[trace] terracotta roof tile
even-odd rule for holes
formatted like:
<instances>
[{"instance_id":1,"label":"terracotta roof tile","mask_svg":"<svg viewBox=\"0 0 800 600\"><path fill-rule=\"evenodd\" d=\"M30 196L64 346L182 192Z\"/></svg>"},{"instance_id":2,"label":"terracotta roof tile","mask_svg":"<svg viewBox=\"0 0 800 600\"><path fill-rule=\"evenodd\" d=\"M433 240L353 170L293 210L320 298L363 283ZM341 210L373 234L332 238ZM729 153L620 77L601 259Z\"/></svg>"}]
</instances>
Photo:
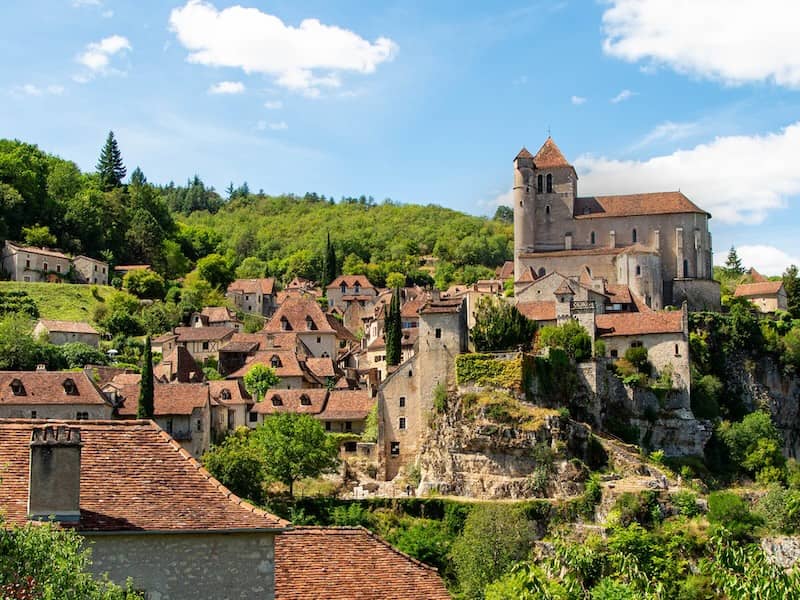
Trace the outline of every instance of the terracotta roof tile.
<instances>
[{"instance_id":1,"label":"terracotta roof tile","mask_svg":"<svg viewBox=\"0 0 800 600\"><path fill-rule=\"evenodd\" d=\"M27 246L7 241L5 245L18 252L34 253L37 254L65 260L70 260L69 256L57 250L41 247Z\"/></svg>"},{"instance_id":2,"label":"terracotta roof tile","mask_svg":"<svg viewBox=\"0 0 800 600\"><path fill-rule=\"evenodd\" d=\"M317 417L323 420L365 420L375 404L376 399L372 397L368 390L335 390L331 391L324 409Z\"/></svg>"},{"instance_id":3,"label":"terracotta roof tile","mask_svg":"<svg viewBox=\"0 0 800 600\"><path fill-rule=\"evenodd\" d=\"M520 158L529 159L533 159L533 156L527 149L524 145L515 158L516 159Z\"/></svg>"},{"instance_id":4,"label":"terracotta roof tile","mask_svg":"<svg viewBox=\"0 0 800 600\"><path fill-rule=\"evenodd\" d=\"M234 405L251 404L252 400L238 380L216 380L207 382L209 393L211 400L223 405ZM229 397L222 397L227 395Z\"/></svg>"},{"instance_id":5,"label":"terracotta roof tile","mask_svg":"<svg viewBox=\"0 0 800 600\"><path fill-rule=\"evenodd\" d=\"M582 219L643 215L653 215L687 213L709 214L692 203L682 192L657 192L649 193L587 197L576 198L574 204L574 218Z\"/></svg>"},{"instance_id":6,"label":"terracotta roof tile","mask_svg":"<svg viewBox=\"0 0 800 600\"><path fill-rule=\"evenodd\" d=\"M277 536L275 542L276 586L275 599L280 600L445 600L451 598L436 570L396 550L379 538L362 528L323 528L299 527Z\"/></svg>"},{"instance_id":7,"label":"terracotta roof tile","mask_svg":"<svg viewBox=\"0 0 800 600\"><path fill-rule=\"evenodd\" d=\"M361 289L375 289L375 287L368 279L365 275L341 275L331 282L327 287L327 289L336 288L340 287L343 282L347 286L345 287L351 288L358 284Z\"/></svg>"},{"instance_id":8,"label":"terracotta roof tile","mask_svg":"<svg viewBox=\"0 0 800 600\"><path fill-rule=\"evenodd\" d=\"M0 404L13 405L37 404L42 405L70 405L74 404L103 405L108 403L103 395L84 371L0 371ZM16 382L20 383L22 387L11 385ZM16 386L18 394L13 393Z\"/></svg>"},{"instance_id":9,"label":"terracotta roof tile","mask_svg":"<svg viewBox=\"0 0 800 600\"><path fill-rule=\"evenodd\" d=\"M178 337L177 341L180 343L194 341L217 341L232 337L234 330L230 328L221 326L210 326L206 327L175 327L174 332Z\"/></svg>"},{"instance_id":10,"label":"terracotta roof tile","mask_svg":"<svg viewBox=\"0 0 800 600\"><path fill-rule=\"evenodd\" d=\"M208 317L209 323L230 322L228 321L239 322L239 320L234 312L227 307L221 306L223 307L204 307L200 313L202 315Z\"/></svg>"},{"instance_id":11,"label":"terracotta roof tile","mask_svg":"<svg viewBox=\"0 0 800 600\"><path fill-rule=\"evenodd\" d=\"M154 416L158 417L174 415L191 415L195 409L201 409L209 403L209 386L205 383L156 383L154 387ZM139 382L120 386L117 393L123 400L123 405L118 408L118 414L123 418L135 418L138 412Z\"/></svg>"},{"instance_id":12,"label":"terracotta roof tile","mask_svg":"<svg viewBox=\"0 0 800 600\"><path fill-rule=\"evenodd\" d=\"M746 284L741 284L736 287L734 294L735 297L754 297L778 294L783 287L783 282L779 280L780 281L768 281Z\"/></svg>"},{"instance_id":13,"label":"terracotta roof tile","mask_svg":"<svg viewBox=\"0 0 800 600\"><path fill-rule=\"evenodd\" d=\"M229 284L227 291L229 293L254 294L270 295L275 293L275 280L272 276L267 278L238 279Z\"/></svg>"},{"instance_id":14,"label":"terracotta roof tile","mask_svg":"<svg viewBox=\"0 0 800 600\"><path fill-rule=\"evenodd\" d=\"M323 410L328 392L324 387L319 389L274 389L268 390L264 396L263 400L254 404L250 411L260 414L297 413L318 414ZM309 403L304 405L304 401Z\"/></svg>"},{"instance_id":15,"label":"terracotta roof tile","mask_svg":"<svg viewBox=\"0 0 800 600\"><path fill-rule=\"evenodd\" d=\"M606 284L605 287L606 293L610 299L610 303L631 304L633 300L629 287L623 284Z\"/></svg>"},{"instance_id":16,"label":"terracotta roof tile","mask_svg":"<svg viewBox=\"0 0 800 600\"><path fill-rule=\"evenodd\" d=\"M514 275L514 261L505 261L504 264L496 269L496 275L498 279L505 280L512 278Z\"/></svg>"},{"instance_id":17,"label":"terracotta roof tile","mask_svg":"<svg viewBox=\"0 0 800 600\"><path fill-rule=\"evenodd\" d=\"M517 282L523 283L532 282L537 279L537 275L532 267L528 265L524 270Z\"/></svg>"},{"instance_id":18,"label":"terracotta roof tile","mask_svg":"<svg viewBox=\"0 0 800 600\"><path fill-rule=\"evenodd\" d=\"M3 484L0 488L0 507L9 523L22 524L26 521L29 478L30 440L34 427L63 424L80 430L82 445L81 453L80 498L81 517L77 529L84 532L103 531L213 531L274 529L287 527L288 523L239 499L212 477L185 451L152 421L54 421L0 420L0 464L4 465Z\"/></svg>"},{"instance_id":19,"label":"terracotta roof tile","mask_svg":"<svg viewBox=\"0 0 800 600\"><path fill-rule=\"evenodd\" d=\"M99 335L98 331L88 323L84 322L40 319L39 322L50 332L78 333Z\"/></svg>"},{"instance_id":20,"label":"terracotta roof tile","mask_svg":"<svg viewBox=\"0 0 800 600\"><path fill-rule=\"evenodd\" d=\"M650 311L652 312L636 313L599 314L595 318L599 337L626 336L665 333L683 333L682 311Z\"/></svg>"},{"instance_id":21,"label":"terracotta roof tile","mask_svg":"<svg viewBox=\"0 0 800 600\"><path fill-rule=\"evenodd\" d=\"M113 268L115 272L125 272L139 270L149 270L152 266L148 264L131 264L129 265L117 265Z\"/></svg>"},{"instance_id":22,"label":"terracotta roof tile","mask_svg":"<svg viewBox=\"0 0 800 600\"><path fill-rule=\"evenodd\" d=\"M768 279L757 271L756 269L751 267L747 272L751 279L753 283L760 283L768 281Z\"/></svg>"},{"instance_id":23,"label":"terracotta roof tile","mask_svg":"<svg viewBox=\"0 0 800 600\"><path fill-rule=\"evenodd\" d=\"M294 350L274 349L266 349L268 350L259 351L251 358L247 361L245 365L236 371L227 376L228 379L234 379L243 378L253 365L258 364L262 364L274 368L278 377L302 377L304 373L300 365ZM277 359L279 366L272 367L273 358Z\"/></svg>"},{"instance_id":24,"label":"terracotta roof tile","mask_svg":"<svg viewBox=\"0 0 800 600\"><path fill-rule=\"evenodd\" d=\"M345 340L351 342L357 342L358 338L341 322L337 318L330 314L326 315L329 326L336 331L337 337L340 340Z\"/></svg>"},{"instance_id":25,"label":"terracotta roof tile","mask_svg":"<svg viewBox=\"0 0 800 600\"><path fill-rule=\"evenodd\" d=\"M327 377L336 377L336 372L332 358L328 357L324 358L318 357L308 357L305 361L307 367L315 376L324 380Z\"/></svg>"},{"instance_id":26,"label":"terracotta roof tile","mask_svg":"<svg viewBox=\"0 0 800 600\"><path fill-rule=\"evenodd\" d=\"M411 328L405 328L401 330L402 336L401 343L401 347L409 348L414 346L418 339L419 331L419 327L413 327ZM382 349L386 347L385 338L383 337L379 337L368 346L368 351L373 351Z\"/></svg>"},{"instance_id":27,"label":"terracotta roof tile","mask_svg":"<svg viewBox=\"0 0 800 600\"><path fill-rule=\"evenodd\" d=\"M522 252L518 255L525 258L543 258L567 256L583 256L606 255L617 255L623 252L626 248L622 247L610 248L602 247L600 248L591 248L564 250L541 251L531 252Z\"/></svg>"},{"instance_id":28,"label":"terracotta roof tile","mask_svg":"<svg viewBox=\"0 0 800 600\"><path fill-rule=\"evenodd\" d=\"M443 298L439 300L429 300L419 311L420 314L453 313L460 312L463 302L462 298L451 299L447 298Z\"/></svg>"},{"instance_id":29,"label":"terracotta roof tile","mask_svg":"<svg viewBox=\"0 0 800 600\"><path fill-rule=\"evenodd\" d=\"M534 164L537 169L547 168L570 167L571 166L551 137L548 137L542 146L534 157Z\"/></svg>"},{"instance_id":30,"label":"terracotta roof tile","mask_svg":"<svg viewBox=\"0 0 800 600\"><path fill-rule=\"evenodd\" d=\"M264 327L264 331L272 333L279 333L284 332L282 322L287 322L292 331L296 333L308 331L306 319L310 318L314 326L314 331L326 333L333 333L334 331L316 300L309 298L293 296L288 296Z\"/></svg>"},{"instance_id":31,"label":"terracotta roof tile","mask_svg":"<svg viewBox=\"0 0 800 600\"><path fill-rule=\"evenodd\" d=\"M195 360L186 348L182 346L177 346L167 356L163 357L160 363L154 367L153 371L156 378L163 379L168 382L174 380L180 382L201 381L204 377L201 369Z\"/></svg>"},{"instance_id":32,"label":"terracotta roof tile","mask_svg":"<svg viewBox=\"0 0 800 600\"><path fill-rule=\"evenodd\" d=\"M555 301L531 301L527 302L519 302L516 306L519 311L527 318L534 321L552 321L556 320L556 305Z\"/></svg>"},{"instance_id":33,"label":"terracotta roof tile","mask_svg":"<svg viewBox=\"0 0 800 600\"><path fill-rule=\"evenodd\" d=\"M559 295L574 295L575 293L568 280L565 278L557 288L554 292L554 294Z\"/></svg>"}]
</instances>

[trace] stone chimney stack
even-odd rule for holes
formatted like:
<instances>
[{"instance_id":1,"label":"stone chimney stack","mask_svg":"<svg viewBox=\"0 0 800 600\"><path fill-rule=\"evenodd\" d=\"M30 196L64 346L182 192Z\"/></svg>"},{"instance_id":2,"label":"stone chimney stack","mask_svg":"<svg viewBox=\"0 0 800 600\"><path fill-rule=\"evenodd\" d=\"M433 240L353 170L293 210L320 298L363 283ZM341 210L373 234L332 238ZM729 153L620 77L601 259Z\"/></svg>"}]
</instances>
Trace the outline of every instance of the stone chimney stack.
<instances>
[{"instance_id":1,"label":"stone chimney stack","mask_svg":"<svg viewBox=\"0 0 800 600\"><path fill-rule=\"evenodd\" d=\"M81 442L80 429L61 425L38 427L33 429L30 445L29 494L28 503L28 518L34 520L46 520L53 519L59 522L78 522L80 518L80 482Z\"/></svg>"}]
</instances>

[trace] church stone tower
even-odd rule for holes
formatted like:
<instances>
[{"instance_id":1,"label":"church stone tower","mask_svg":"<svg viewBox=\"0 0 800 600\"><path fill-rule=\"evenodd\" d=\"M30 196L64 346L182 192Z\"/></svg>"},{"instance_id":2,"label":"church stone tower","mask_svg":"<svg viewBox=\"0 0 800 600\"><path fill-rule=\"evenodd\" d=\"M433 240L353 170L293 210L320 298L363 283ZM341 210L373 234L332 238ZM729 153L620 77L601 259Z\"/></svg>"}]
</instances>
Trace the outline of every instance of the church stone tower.
<instances>
[{"instance_id":1,"label":"church stone tower","mask_svg":"<svg viewBox=\"0 0 800 600\"><path fill-rule=\"evenodd\" d=\"M523 252L533 251L534 239L536 192L534 185L534 158L524 146L514 160L514 183L513 187L514 219L514 273L515 281L520 279L524 270L524 266L519 256Z\"/></svg>"}]
</instances>

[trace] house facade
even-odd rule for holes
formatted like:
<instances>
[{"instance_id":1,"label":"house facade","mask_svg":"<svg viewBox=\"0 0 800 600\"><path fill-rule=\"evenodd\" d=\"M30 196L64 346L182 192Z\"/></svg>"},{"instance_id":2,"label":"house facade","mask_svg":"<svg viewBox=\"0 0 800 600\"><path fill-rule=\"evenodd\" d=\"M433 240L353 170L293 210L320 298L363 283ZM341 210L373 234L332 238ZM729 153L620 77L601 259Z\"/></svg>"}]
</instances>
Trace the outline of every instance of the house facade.
<instances>
[{"instance_id":1,"label":"house facade","mask_svg":"<svg viewBox=\"0 0 800 600\"><path fill-rule=\"evenodd\" d=\"M86 344L94 347L98 347L100 338L100 333L89 324L84 322L63 321L40 319L34 328L33 335L36 337L44 336L51 344L58 345L77 342Z\"/></svg>"},{"instance_id":2,"label":"house facade","mask_svg":"<svg viewBox=\"0 0 800 600\"><path fill-rule=\"evenodd\" d=\"M76 278L79 283L103 285L107 285L109 281L109 266L107 262L82 255L79 255L72 259Z\"/></svg>"},{"instance_id":3,"label":"house facade","mask_svg":"<svg viewBox=\"0 0 800 600\"><path fill-rule=\"evenodd\" d=\"M784 311L788 310L788 304L787 295L782 281L763 281L746 284L741 284L737 286L734 292L734 297L746 299L754 305L759 312L767 314L780 310Z\"/></svg>"},{"instance_id":4,"label":"house facade","mask_svg":"<svg viewBox=\"0 0 800 600\"><path fill-rule=\"evenodd\" d=\"M245 279L237 279L228 286L225 296L241 311L266 317L271 316L277 308L275 278Z\"/></svg>"},{"instance_id":5,"label":"house facade","mask_svg":"<svg viewBox=\"0 0 800 600\"><path fill-rule=\"evenodd\" d=\"M21 245L6 241L2 252L2 266L5 273L9 275L11 280L26 282L54 282L63 281L68 278L72 265L70 257L63 253L54 250Z\"/></svg>"}]
</instances>

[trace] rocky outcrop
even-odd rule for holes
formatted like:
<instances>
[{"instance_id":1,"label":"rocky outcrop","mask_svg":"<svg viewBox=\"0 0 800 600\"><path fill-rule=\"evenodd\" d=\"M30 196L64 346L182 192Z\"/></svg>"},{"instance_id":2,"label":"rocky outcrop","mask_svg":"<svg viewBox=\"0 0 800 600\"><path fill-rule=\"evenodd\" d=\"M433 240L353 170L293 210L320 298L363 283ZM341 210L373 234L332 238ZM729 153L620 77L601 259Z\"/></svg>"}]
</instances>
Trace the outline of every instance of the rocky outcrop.
<instances>
[{"instance_id":1,"label":"rocky outcrop","mask_svg":"<svg viewBox=\"0 0 800 600\"><path fill-rule=\"evenodd\" d=\"M766 537L761 539L761 546L765 553L769 561L785 569L789 569L795 566L800 560L800 537Z\"/></svg>"}]
</instances>

